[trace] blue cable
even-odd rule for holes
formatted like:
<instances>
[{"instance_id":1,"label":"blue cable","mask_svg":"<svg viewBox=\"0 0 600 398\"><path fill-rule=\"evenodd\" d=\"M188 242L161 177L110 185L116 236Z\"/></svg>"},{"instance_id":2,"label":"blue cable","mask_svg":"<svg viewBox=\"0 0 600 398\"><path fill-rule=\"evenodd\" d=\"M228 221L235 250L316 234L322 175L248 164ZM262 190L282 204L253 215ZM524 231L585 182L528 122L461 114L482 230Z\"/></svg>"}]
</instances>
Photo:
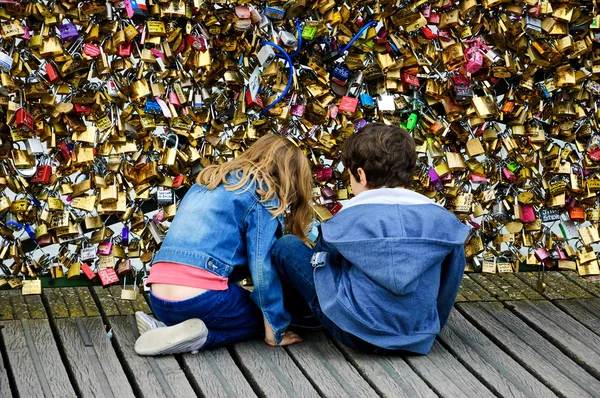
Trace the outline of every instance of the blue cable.
<instances>
[{"instance_id":1,"label":"blue cable","mask_svg":"<svg viewBox=\"0 0 600 398\"><path fill-rule=\"evenodd\" d=\"M325 37L322 37L323 42L325 43L328 48L328 50L332 51L331 50L331 44L329 40Z\"/></svg>"},{"instance_id":2,"label":"blue cable","mask_svg":"<svg viewBox=\"0 0 600 398\"><path fill-rule=\"evenodd\" d=\"M298 44L297 48L293 53L289 54L290 57L294 57L299 54L300 51L302 46L303 41L302 40L302 29L300 25L300 21L298 18L296 21ZM277 54L277 57L281 58L285 58L286 57L280 54ZM287 53L286 51L283 52Z\"/></svg>"},{"instance_id":3,"label":"blue cable","mask_svg":"<svg viewBox=\"0 0 600 398\"><path fill-rule=\"evenodd\" d=\"M289 75L287 84L284 90L279 97L268 106L261 111L261 116L265 114L279 102L283 99L288 92L291 86L293 79L293 67L290 55L282 48L276 44L271 42L266 41L261 43L261 45L270 45L283 54L284 57L287 62L289 70Z\"/></svg>"},{"instance_id":4,"label":"blue cable","mask_svg":"<svg viewBox=\"0 0 600 398\"><path fill-rule=\"evenodd\" d=\"M352 45L362 34L365 31L370 27L378 23L377 21L372 21L367 24L363 26L351 40L344 48L340 50L340 54L341 54L347 51Z\"/></svg>"}]
</instances>

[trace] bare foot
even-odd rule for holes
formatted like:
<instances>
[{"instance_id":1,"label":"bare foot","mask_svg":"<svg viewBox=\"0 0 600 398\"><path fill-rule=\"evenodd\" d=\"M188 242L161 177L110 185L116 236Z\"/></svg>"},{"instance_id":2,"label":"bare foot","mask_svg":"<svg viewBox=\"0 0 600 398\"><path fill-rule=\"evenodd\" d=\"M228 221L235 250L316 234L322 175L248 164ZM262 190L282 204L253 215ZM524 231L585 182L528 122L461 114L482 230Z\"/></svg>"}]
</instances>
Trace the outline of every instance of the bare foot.
<instances>
[{"instance_id":1,"label":"bare foot","mask_svg":"<svg viewBox=\"0 0 600 398\"><path fill-rule=\"evenodd\" d=\"M265 342L269 345L274 347L279 346L285 346L290 345L301 342L302 340L300 336L299 336L295 333L291 331L286 331L282 340L279 344L276 344L274 338L265 338Z\"/></svg>"}]
</instances>

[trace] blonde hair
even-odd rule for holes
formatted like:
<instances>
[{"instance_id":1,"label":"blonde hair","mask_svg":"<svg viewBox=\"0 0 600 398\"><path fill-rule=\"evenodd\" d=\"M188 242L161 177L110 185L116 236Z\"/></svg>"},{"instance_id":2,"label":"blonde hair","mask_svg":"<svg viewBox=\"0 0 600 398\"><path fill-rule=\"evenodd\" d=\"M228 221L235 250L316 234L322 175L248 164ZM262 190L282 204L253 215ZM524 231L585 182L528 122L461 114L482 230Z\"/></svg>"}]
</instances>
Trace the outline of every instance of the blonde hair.
<instances>
[{"instance_id":1,"label":"blonde hair","mask_svg":"<svg viewBox=\"0 0 600 398\"><path fill-rule=\"evenodd\" d=\"M286 233L293 234L307 242L307 230L312 219L312 214L309 204L312 194L312 174L307 158L298 147L289 140L281 136L270 134L260 138L238 157L233 160L220 165L212 165L205 168L199 173L196 182L212 190L221 184L225 184L228 191L236 191L244 187L250 182L255 183L256 191L262 203L278 198L280 206L268 210L274 216L284 215ZM238 178L238 182L232 183L226 179L230 174Z\"/></svg>"}]
</instances>

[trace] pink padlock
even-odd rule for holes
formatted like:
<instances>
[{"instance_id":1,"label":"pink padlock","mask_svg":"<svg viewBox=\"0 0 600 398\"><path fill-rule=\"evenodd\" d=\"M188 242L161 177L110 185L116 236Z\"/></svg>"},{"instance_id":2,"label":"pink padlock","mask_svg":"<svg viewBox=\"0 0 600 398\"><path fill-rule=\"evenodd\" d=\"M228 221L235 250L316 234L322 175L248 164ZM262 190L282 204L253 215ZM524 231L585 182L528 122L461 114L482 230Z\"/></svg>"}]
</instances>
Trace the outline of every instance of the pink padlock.
<instances>
[{"instance_id":1,"label":"pink padlock","mask_svg":"<svg viewBox=\"0 0 600 398\"><path fill-rule=\"evenodd\" d=\"M169 92L169 102L172 104L176 106L182 106L182 105L177 95L174 91L170 91L172 92Z\"/></svg>"},{"instance_id":2,"label":"pink padlock","mask_svg":"<svg viewBox=\"0 0 600 398\"><path fill-rule=\"evenodd\" d=\"M306 106L297 104L291 106L290 111L291 115L298 117L303 117L305 111L305 107Z\"/></svg>"},{"instance_id":3,"label":"pink padlock","mask_svg":"<svg viewBox=\"0 0 600 398\"><path fill-rule=\"evenodd\" d=\"M469 47L464 53L465 58L467 61L466 68L467 72L473 74L480 70L483 64L483 56L480 49L476 47Z\"/></svg>"},{"instance_id":4,"label":"pink padlock","mask_svg":"<svg viewBox=\"0 0 600 398\"><path fill-rule=\"evenodd\" d=\"M536 258L540 261L543 261L551 257L551 255L545 247L542 246L537 249L536 249L534 253Z\"/></svg>"},{"instance_id":5,"label":"pink padlock","mask_svg":"<svg viewBox=\"0 0 600 398\"><path fill-rule=\"evenodd\" d=\"M526 223L534 221L536 217L534 209L532 205L521 205L522 222Z\"/></svg>"},{"instance_id":6,"label":"pink padlock","mask_svg":"<svg viewBox=\"0 0 600 398\"><path fill-rule=\"evenodd\" d=\"M507 167L504 167L503 170L503 174L505 178L513 182L517 180L517 179L516 175L511 172Z\"/></svg>"},{"instance_id":7,"label":"pink padlock","mask_svg":"<svg viewBox=\"0 0 600 398\"><path fill-rule=\"evenodd\" d=\"M568 260L569 258L564 248L560 248L560 247L556 249L559 260Z\"/></svg>"},{"instance_id":8,"label":"pink padlock","mask_svg":"<svg viewBox=\"0 0 600 398\"><path fill-rule=\"evenodd\" d=\"M104 241L106 242L103 242L98 245L97 254L100 255L108 255L111 253L112 247L112 242L108 241Z\"/></svg>"},{"instance_id":9,"label":"pink padlock","mask_svg":"<svg viewBox=\"0 0 600 398\"><path fill-rule=\"evenodd\" d=\"M477 174L471 173L471 182L484 183L488 182L488 180L486 176L484 175L482 176Z\"/></svg>"}]
</instances>

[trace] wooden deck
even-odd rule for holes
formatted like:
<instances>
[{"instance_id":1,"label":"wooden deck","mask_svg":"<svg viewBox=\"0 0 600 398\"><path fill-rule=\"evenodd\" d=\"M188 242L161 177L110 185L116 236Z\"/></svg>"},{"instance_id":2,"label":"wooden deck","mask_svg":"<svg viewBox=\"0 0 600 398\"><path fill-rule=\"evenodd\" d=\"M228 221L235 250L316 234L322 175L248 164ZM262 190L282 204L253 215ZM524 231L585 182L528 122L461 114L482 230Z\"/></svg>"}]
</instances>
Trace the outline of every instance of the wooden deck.
<instances>
[{"instance_id":1,"label":"wooden deck","mask_svg":"<svg viewBox=\"0 0 600 398\"><path fill-rule=\"evenodd\" d=\"M378 356L362 355L337 343L323 333L305 334L303 343L285 348L270 348L261 341L253 341L192 355L149 358L137 356L132 349L138 333L133 315L136 310L151 311L142 295L134 302L120 300L120 287L105 289L98 287L45 289L42 296L21 296L20 291L0 291L0 397L195 397L379 397L600 397L600 283L586 282L572 273L547 273L548 291L541 295L534 290L536 277L532 274L466 275L448 326L442 332L428 356Z\"/></svg>"}]
</instances>

